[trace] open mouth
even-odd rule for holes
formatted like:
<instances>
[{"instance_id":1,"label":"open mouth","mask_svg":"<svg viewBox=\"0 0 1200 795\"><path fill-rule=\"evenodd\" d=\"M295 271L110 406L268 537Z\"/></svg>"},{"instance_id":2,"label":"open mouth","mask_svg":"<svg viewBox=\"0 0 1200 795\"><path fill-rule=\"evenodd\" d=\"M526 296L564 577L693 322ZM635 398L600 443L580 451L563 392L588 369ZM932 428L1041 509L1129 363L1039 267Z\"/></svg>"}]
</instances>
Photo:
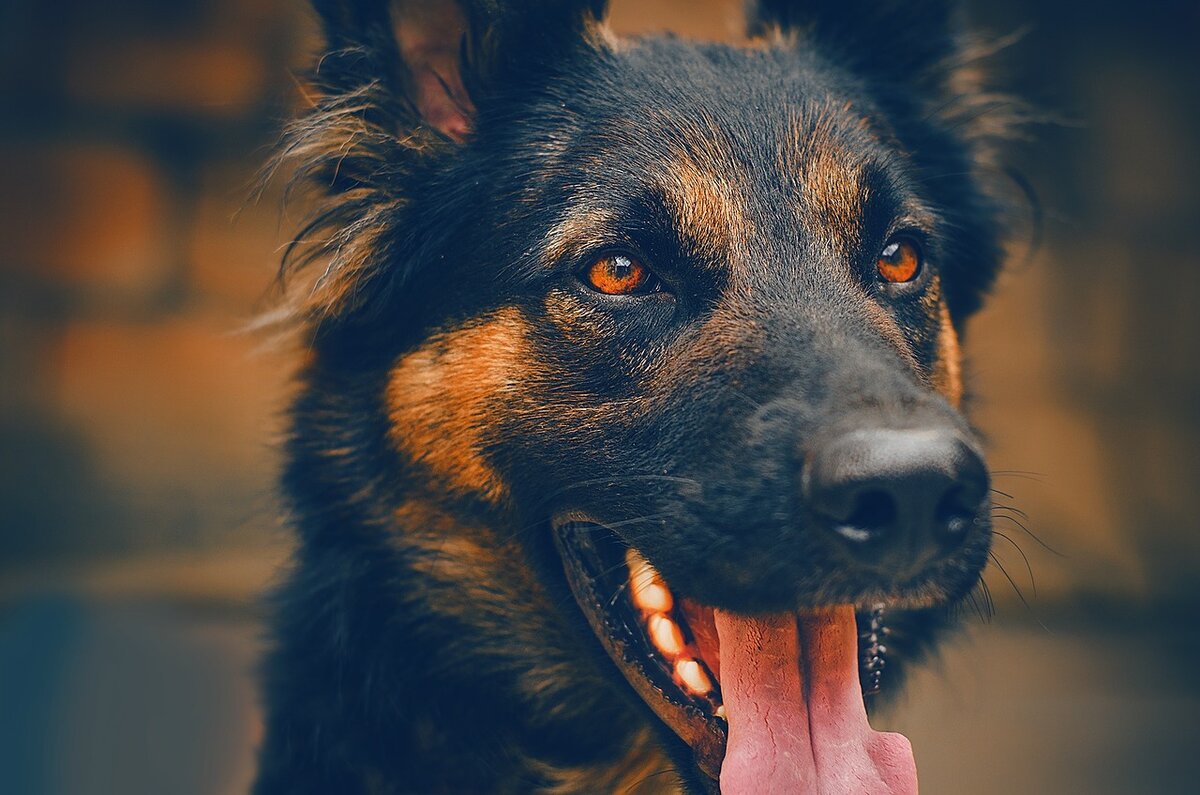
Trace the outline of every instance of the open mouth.
<instances>
[{"instance_id":1,"label":"open mouth","mask_svg":"<svg viewBox=\"0 0 1200 795\"><path fill-rule=\"evenodd\" d=\"M721 793L780 792L851 792L916 793L915 763L907 740L899 735L874 732L868 723L862 694L876 682L883 647L879 637L860 638L853 605L841 605L767 616L746 616L708 607L677 594L644 557L601 526L584 521L558 524L555 534L570 587L583 612L611 659L650 709L691 748L697 767Z\"/></svg>"}]
</instances>

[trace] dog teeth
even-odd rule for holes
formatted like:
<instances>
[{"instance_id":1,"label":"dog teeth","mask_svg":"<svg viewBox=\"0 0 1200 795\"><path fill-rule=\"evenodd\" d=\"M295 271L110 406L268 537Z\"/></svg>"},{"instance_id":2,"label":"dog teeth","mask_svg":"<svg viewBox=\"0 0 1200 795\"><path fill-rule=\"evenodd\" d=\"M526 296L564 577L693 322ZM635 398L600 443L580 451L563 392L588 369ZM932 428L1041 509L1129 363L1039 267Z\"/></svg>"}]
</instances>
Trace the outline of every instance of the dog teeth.
<instances>
[{"instance_id":1,"label":"dog teeth","mask_svg":"<svg viewBox=\"0 0 1200 795\"><path fill-rule=\"evenodd\" d=\"M678 657L684 650L685 642L681 631L674 621L664 615L655 613L651 615L647 622L648 633L651 640L661 653L670 658Z\"/></svg>"},{"instance_id":2,"label":"dog teeth","mask_svg":"<svg viewBox=\"0 0 1200 795\"><path fill-rule=\"evenodd\" d=\"M675 674L684 685L689 690L695 695L706 696L712 691L712 683L697 660L682 658L675 662Z\"/></svg>"},{"instance_id":3,"label":"dog teeth","mask_svg":"<svg viewBox=\"0 0 1200 795\"><path fill-rule=\"evenodd\" d=\"M683 688L695 696L715 698L713 682L699 661L686 655L689 650L680 625L669 615L674 606L673 596L658 572L637 550L629 549L626 553L631 599L642 615L649 640L655 648L673 667L675 678ZM725 707L718 703L714 715L725 719Z\"/></svg>"},{"instance_id":4,"label":"dog teeth","mask_svg":"<svg viewBox=\"0 0 1200 795\"><path fill-rule=\"evenodd\" d=\"M648 561L634 549L629 549L626 554L626 561L630 574L630 581L633 602L641 610L652 613L667 613L673 608L673 597L658 573Z\"/></svg>"},{"instance_id":5,"label":"dog teeth","mask_svg":"<svg viewBox=\"0 0 1200 795\"><path fill-rule=\"evenodd\" d=\"M639 592L635 592L635 603L644 610L658 612L669 612L673 606L673 598L670 592L663 584L654 583L647 586Z\"/></svg>"},{"instance_id":6,"label":"dog teeth","mask_svg":"<svg viewBox=\"0 0 1200 795\"><path fill-rule=\"evenodd\" d=\"M721 705L717 706L715 712L715 716L722 719L727 720L727 714L726 709L722 703Z\"/></svg>"}]
</instances>

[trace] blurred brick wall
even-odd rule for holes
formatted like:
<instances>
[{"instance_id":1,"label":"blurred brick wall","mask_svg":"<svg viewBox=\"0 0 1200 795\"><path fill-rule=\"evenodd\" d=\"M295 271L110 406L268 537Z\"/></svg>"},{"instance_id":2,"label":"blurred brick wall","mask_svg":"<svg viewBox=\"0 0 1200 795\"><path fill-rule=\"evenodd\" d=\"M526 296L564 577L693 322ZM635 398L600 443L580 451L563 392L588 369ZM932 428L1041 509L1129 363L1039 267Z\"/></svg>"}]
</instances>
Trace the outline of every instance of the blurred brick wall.
<instances>
[{"instance_id":1,"label":"blurred brick wall","mask_svg":"<svg viewBox=\"0 0 1200 795\"><path fill-rule=\"evenodd\" d=\"M277 187L258 204L249 203L250 185L299 93L293 76L306 62L314 28L296 0L122 0L54 3L14 0L0 8L0 233L0 572L37 571L44 565L210 553L219 574L236 570L239 554L277 559L287 540L278 530L273 445L287 391L288 358L238 330L262 306L292 220L281 212ZM1068 557L1050 555L1010 522L1002 527L1029 555L1044 602L1092 594L1200 599L1193 581L1200 555L1197 452L1200 447L1200 330L1194 305L1200 267L1192 237L1200 210L1196 140L1200 71L1196 5L1174 0L1147 9L1073 1L1047 5L1025 0L1005 5L976 2L976 16L1001 34L1031 22L1027 38L999 58L1017 85L1080 124L1036 129L1037 143L1019 148L1015 158L1047 206L1046 245L1031 261L1017 261L969 339L980 423L991 438L996 469L1036 473L998 476L1040 536ZM685 35L732 39L739 29L737 0L616 0L613 25L622 31L671 28ZM1022 557L1001 540L996 552L1031 597ZM1002 574L989 575L998 598L1013 598Z\"/></svg>"},{"instance_id":2,"label":"blurred brick wall","mask_svg":"<svg viewBox=\"0 0 1200 795\"><path fill-rule=\"evenodd\" d=\"M998 487L1014 491L1042 537L1064 552L1062 559L1044 554L1027 537L1022 541L1049 596L1137 597L1195 605L1200 594L1200 364L1200 252L1195 243L1200 208L1200 66L1200 5L1191 0L1169 0L1148 4L1071 0L989 3L973 2L974 17L996 32L1024 31L1023 38L996 59L1015 89L1064 123L1035 126L1031 142L1014 147L1014 164L1031 182L1044 211L1043 244L1032 261L1013 261L992 306L978 321L968 346L981 394L978 417L993 442L993 461L1001 467L1039 472L1037 480L997 477ZM1023 564L1002 541L1006 567L1020 581ZM1004 530L1020 541L1023 534L1011 525Z\"/></svg>"},{"instance_id":3,"label":"blurred brick wall","mask_svg":"<svg viewBox=\"0 0 1200 795\"><path fill-rule=\"evenodd\" d=\"M285 233L277 193L250 204L250 184L297 92L290 70L304 63L311 30L297 3L280 0L129 0L53 3L16 0L0 10L0 84L5 110L0 126L0 200L4 246L0 261L0 500L3 507L0 566L267 543L275 539L272 453L287 372L281 356L260 352L263 340L239 332L267 294Z\"/></svg>"}]
</instances>

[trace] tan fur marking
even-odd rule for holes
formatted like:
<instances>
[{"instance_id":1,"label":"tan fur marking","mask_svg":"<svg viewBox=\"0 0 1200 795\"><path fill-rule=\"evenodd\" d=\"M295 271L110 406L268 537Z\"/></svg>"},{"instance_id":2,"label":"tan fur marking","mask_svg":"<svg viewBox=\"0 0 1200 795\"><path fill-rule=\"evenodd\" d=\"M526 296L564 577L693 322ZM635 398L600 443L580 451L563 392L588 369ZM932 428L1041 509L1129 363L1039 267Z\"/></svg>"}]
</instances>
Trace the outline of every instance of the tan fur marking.
<instances>
[{"instance_id":1,"label":"tan fur marking","mask_svg":"<svg viewBox=\"0 0 1200 795\"><path fill-rule=\"evenodd\" d=\"M414 461L425 465L452 490L475 493L494 503L507 497L507 488L482 455L493 412L512 401L528 367L526 324L518 310L508 307L459 328L432 336L422 347L402 357L392 370L386 394L393 444Z\"/></svg>"},{"instance_id":2,"label":"tan fur marking","mask_svg":"<svg viewBox=\"0 0 1200 795\"><path fill-rule=\"evenodd\" d=\"M805 165L804 178L804 188L809 207L827 231L843 231L856 229L860 220L864 200L860 171L841 162L831 154L815 147Z\"/></svg>"},{"instance_id":3,"label":"tan fur marking","mask_svg":"<svg viewBox=\"0 0 1200 795\"><path fill-rule=\"evenodd\" d=\"M960 406L963 393L961 366L961 352L958 336L951 319L948 308L943 301L940 307L940 326L938 338L938 357L933 369L932 380L936 389L956 408Z\"/></svg>"},{"instance_id":4,"label":"tan fur marking","mask_svg":"<svg viewBox=\"0 0 1200 795\"><path fill-rule=\"evenodd\" d=\"M729 254L738 240L753 234L748 216L734 186L715 168L705 168L693 158L680 158L671 162L660 177L661 187L684 236L696 244L703 254L714 259L720 259Z\"/></svg>"},{"instance_id":5,"label":"tan fur marking","mask_svg":"<svg viewBox=\"0 0 1200 795\"><path fill-rule=\"evenodd\" d=\"M544 240L543 247L547 263L554 263L577 250L598 242L604 238L598 232L611 228L617 220L609 210L583 206L572 209L567 217L549 231Z\"/></svg>"},{"instance_id":6,"label":"tan fur marking","mask_svg":"<svg viewBox=\"0 0 1200 795\"><path fill-rule=\"evenodd\" d=\"M847 232L858 228L866 196L863 184L861 165L838 155L846 148L826 119L836 118L838 113L832 111L814 124L805 124L798 117L792 120L790 133L781 146L778 155L780 168L799 175L803 205L824 233L840 247L856 242L844 239Z\"/></svg>"}]
</instances>

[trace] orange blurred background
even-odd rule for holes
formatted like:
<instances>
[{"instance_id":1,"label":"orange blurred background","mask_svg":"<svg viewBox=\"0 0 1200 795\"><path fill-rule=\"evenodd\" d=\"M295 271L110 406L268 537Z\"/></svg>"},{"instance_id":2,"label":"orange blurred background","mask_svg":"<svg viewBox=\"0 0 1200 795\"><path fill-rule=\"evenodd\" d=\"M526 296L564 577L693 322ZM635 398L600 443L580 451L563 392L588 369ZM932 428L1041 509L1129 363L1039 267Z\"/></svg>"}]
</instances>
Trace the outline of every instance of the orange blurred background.
<instances>
[{"instance_id":1,"label":"orange blurred background","mask_svg":"<svg viewBox=\"0 0 1200 795\"><path fill-rule=\"evenodd\" d=\"M252 774L257 715L251 670L259 645L260 595L289 551L275 492L280 411L287 401L290 357L242 329L265 306L280 251L304 208L282 209L278 184L251 202L251 182L300 96L298 79L315 47L314 22L296 0L111 0L107 3L9 1L0 11L0 446L0 772L0 791L19 793L232 793L245 791ZM1013 262L967 340L975 391L974 416L990 440L997 485L1029 518L999 525L998 562L987 574L998 615L972 626L882 719L914 739L925 792L1191 792L1200 778L1200 687L1192 671L1200 646L1193 619L1200 604L1200 258L1200 6L1191 0L1134 4L978 0L972 17L993 35L1025 32L992 63L1005 82L1062 123L1038 125L1012 149L1012 162L1031 184L1043 211L1040 246L1032 250L1031 209L1016 213ZM613 25L621 32L665 29L711 39L736 39L740 26L737 0L614 0Z\"/></svg>"}]
</instances>

